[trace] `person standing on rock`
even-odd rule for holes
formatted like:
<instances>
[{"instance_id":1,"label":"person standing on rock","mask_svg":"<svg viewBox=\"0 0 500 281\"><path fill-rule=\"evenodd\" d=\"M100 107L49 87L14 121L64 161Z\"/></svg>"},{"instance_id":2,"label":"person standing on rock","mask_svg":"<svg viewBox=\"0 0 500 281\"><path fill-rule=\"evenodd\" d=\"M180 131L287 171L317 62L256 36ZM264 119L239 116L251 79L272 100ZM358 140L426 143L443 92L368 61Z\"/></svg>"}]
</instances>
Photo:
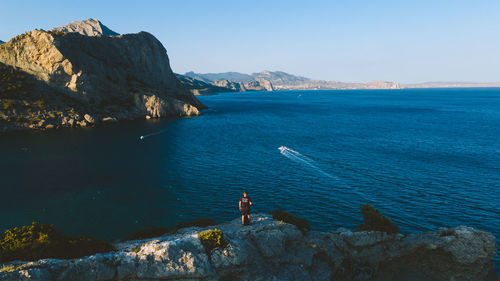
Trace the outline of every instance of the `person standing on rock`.
<instances>
[{"instance_id":1,"label":"person standing on rock","mask_svg":"<svg viewBox=\"0 0 500 281\"><path fill-rule=\"evenodd\" d=\"M251 200L247 195L247 193L245 190L243 193L243 197L240 198L239 203L239 210L241 211L242 217L242 223L243 225L247 225L250 224L250 206L253 204Z\"/></svg>"}]
</instances>

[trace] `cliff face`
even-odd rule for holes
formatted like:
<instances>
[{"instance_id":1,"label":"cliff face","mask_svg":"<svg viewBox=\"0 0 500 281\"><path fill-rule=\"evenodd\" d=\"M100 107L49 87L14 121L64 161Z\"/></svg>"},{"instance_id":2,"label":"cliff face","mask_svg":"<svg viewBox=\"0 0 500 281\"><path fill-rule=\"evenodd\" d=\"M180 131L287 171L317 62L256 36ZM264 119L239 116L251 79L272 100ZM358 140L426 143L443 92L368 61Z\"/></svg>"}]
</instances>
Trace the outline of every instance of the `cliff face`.
<instances>
[{"instance_id":1,"label":"cliff face","mask_svg":"<svg viewBox=\"0 0 500 281\"><path fill-rule=\"evenodd\" d=\"M62 27L54 28L50 30L56 32L54 31L68 32L77 33L88 36L115 36L119 34L111 30L100 22L99 20L95 19L88 19L81 21L74 21Z\"/></svg>"},{"instance_id":2,"label":"cliff face","mask_svg":"<svg viewBox=\"0 0 500 281\"><path fill-rule=\"evenodd\" d=\"M180 82L173 73L169 65L169 60L165 49L155 37L145 32L112 36L105 36L111 32L98 25L102 34L98 36L88 36L73 32L48 32L36 30L18 36L0 46L0 63L17 68L17 70L24 72L92 108L93 112L84 112L82 107L72 108L77 114L74 124L82 120L85 114L92 115L94 120L100 120L108 115L115 119L130 119L148 116L153 117L161 117L170 115L181 116L199 115L198 108L204 106ZM60 30L70 30L72 26L77 32L88 33L92 30L94 35L98 33L95 26L83 23L77 25L73 23ZM49 100L48 105L53 97L45 96L41 98ZM32 93L36 93L38 89L33 89ZM19 98L6 96L4 98ZM58 127L63 124L53 124Z\"/></svg>"},{"instance_id":3,"label":"cliff face","mask_svg":"<svg viewBox=\"0 0 500 281\"><path fill-rule=\"evenodd\" d=\"M0 280L187 280L386 280L399 281L470 280L480 281L494 278L490 261L496 252L495 238L491 234L463 226L415 235L389 235L378 232L352 232L345 230L326 232L311 232L305 235L292 225L274 220L265 215L254 215L252 226L242 227L239 219L217 226L229 242L229 247L206 253L198 237L200 228L181 229L174 235L139 241L134 241L118 244L116 252L95 255L73 260L47 259L29 263L13 262L0 275Z\"/></svg>"},{"instance_id":4,"label":"cliff face","mask_svg":"<svg viewBox=\"0 0 500 281\"><path fill-rule=\"evenodd\" d=\"M237 90L228 87L224 87L218 86L214 83L207 83L197 79L187 76L179 74L175 74L179 81L195 95L212 95L221 92L233 92Z\"/></svg>"}]
</instances>

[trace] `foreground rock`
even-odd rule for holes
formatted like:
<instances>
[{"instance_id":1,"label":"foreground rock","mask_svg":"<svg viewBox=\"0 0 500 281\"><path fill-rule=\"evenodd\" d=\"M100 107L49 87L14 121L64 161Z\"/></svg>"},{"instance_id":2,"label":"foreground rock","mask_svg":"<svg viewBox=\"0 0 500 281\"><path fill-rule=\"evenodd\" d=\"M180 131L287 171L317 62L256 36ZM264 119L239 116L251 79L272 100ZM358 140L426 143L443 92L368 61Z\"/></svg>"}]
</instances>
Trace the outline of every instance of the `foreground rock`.
<instances>
[{"instance_id":1,"label":"foreground rock","mask_svg":"<svg viewBox=\"0 0 500 281\"><path fill-rule=\"evenodd\" d=\"M492 274L491 258L496 254L495 238L489 233L462 226L421 234L391 236L378 232L352 232L348 231L314 232L305 235L292 225L274 220L264 215L255 215L252 226L241 227L239 219L216 227L222 230L229 241L227 249L215 250L207 255L197 236L201 228L188 228L179 230L177 234L153 239L118 244L116 252L95 255L73 260L47 259L29 263L17 262L7 265L0 275L0 280L402 280L457 280L488 280L488 274Z\"/></svg>"},{"instance_id":2,"label":"foreground rock","mask_svg":"<svg viewBox=\"0 0 500 281\"><path fill-rule=\"evenodd\" d=\"M80 22L74 22L64 27L48 32L41 30L35 30L15 37L8 42L0 45L0 69L5 69L2 74L5 91L1 93L0 116L0 131L18 128L46 128L47 124L56 127L69 127L94 124L85 119L85 115L93 116L93 120L101 120L105 117L111 117L118 120L150 117L179 116L191 116L200 114L198 109L204 107L193 95L173 74L165 48L154 36L146 32L131 34L119 35L105 27L98 20L87 20ZM41 107L32 107L34 102L43 103ZM22 82L17 78L24 75ZM27 84L31 85L29 89L25 89Z\"/></svg>"}]
</instances>

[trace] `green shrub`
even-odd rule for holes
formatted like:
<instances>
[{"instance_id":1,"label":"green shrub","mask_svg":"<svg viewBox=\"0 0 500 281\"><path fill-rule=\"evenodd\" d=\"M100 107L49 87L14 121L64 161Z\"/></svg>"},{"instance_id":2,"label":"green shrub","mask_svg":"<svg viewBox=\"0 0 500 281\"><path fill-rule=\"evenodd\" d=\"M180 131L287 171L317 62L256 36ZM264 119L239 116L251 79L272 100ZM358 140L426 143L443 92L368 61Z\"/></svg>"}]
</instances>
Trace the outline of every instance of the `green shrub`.
<instances>
[{"instance_id":1,"label":"green shrub","mask_svg":"<svg viewBox=\"0 0 500 281\"><path fill-rule=\"evenodd\" d=\"M275 210L270 212L274 220L275 219L287 223L295 225L302 233L305 233L312 229L310 225L306 219L297 217L292 215L286 211L280 210Z\"/></svg>"},{"instance_id":2,"label":"green shrub","mask_svg":"<svg viewBox=\"0 0 500 281\"><path fill-rule=\"evenodd\" d=\"M150 227L133 233L123 239L122 240L122 241L135 240L141 240L153 238L162 236L168 233L171 233L171 230L165 227Z\"/></svg>"},{"instance_id":3,"label":"green shrub","mask_svg":"<svg viewBox=\"0 0 500 281\"><path fill-rule=\"evenodd\" d=\"M222 231L216 228L215 229L202 232L199 233L199 238L208 256L214 249L223 249L227 247L228 246L228 242L224 237L224 235Z\"/></svg>"},{"instance_id":4,"label":"green shrub","mask_svg":"<svg viewBox=\"0 0 500 281\"><path fill-rule=\"evenodd\" d=\"M114 249L110 244L102 240L86 237L70 237L56 231L52 225L41 224L33 222L31 225L6 230L4 234L0 236L0 262L6 262L16 260L36 260L44 258L73 258L91 255L97 253L113 251Z\"/></svg>"},{"instance_id":5,"label":"green shrub","mask_svg":"<svg viewBox=\"0 0 500 281\"><path fill-rule=\"evenodd\" d=\"M357 231L376 231L385 232L389 234L395 234L399 232L399 227L393 224L391 220L387 217L381 214L379 211L368 204L366 204L360 207L362 216L363 215L364 222L355 230Z\"/></svg>"},{"instance_id":6,"label":"green shrub","mask_svg":"<svg viewBox=\"0 0 500 281\"><path fill-rule=\"evenodd\" d=\"M187 222L179 222L176 227L176 230L189 227L206 227L216 225L216 221L212 219L208 218L202 218Z\"/></svg>"}]
</instances>

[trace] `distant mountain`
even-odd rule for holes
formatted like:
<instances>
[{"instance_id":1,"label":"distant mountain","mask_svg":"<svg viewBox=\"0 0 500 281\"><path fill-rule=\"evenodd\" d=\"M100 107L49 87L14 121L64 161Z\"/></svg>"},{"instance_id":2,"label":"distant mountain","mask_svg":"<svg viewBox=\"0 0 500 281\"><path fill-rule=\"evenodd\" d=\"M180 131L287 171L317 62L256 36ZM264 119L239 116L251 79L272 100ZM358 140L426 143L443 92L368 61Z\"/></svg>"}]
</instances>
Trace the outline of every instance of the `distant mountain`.
<instances>
[{"instance_id":1,"label":"distant mountain","mask_svg":"<svg viewBox=\"0 0 500 281\"><path fill-rule=\"evenodd\" d=\"M423 82L425 83L404 84L403 83L402 88L454 88L477 87L500 87L500 82Z\"/></svg>"},{"instance_id":2,"label":"distant mountain","mask_svg":"<svg viewBox=\"0 0 500 281\"><path fill-rule=\"evenodd\" d=\"M4 41L0 40L0 44L6 43Z\"/></svg>"},{"instance_id":3,"label":"distant mountain","mask_svg":"<svg viewBox=\"0 0 500 281\"><path fill-rule=\"evenodd\" d=\"M203 81L209 83L211 83L215 81L225 80L229 80L235 82L249 83L250 82L255 81L254 77L248 74L241 73L237 72L213 73L205 73L205 74L190 72L186 72L184 75Z\"/></svg>"},{"instance_id":4,"label":"distant mountain","mask_svg":"<svg viewBox=\"0 0 500 281\"><path fill-rule=\"evenodd\" d=\"M238 91L255 90L259 91L290 90L307 90L330 89L399 89L400 85L396 82L380 81L374 81L367 83L347 83L335 81L315 80L301 76L291 74L281 71L271 71L265 70L257 73L247 74L235 72L201 74L202 73L187 72L185 75L201 81L223 87L228 87L234 90ZM244 85L236 85L239 83Z\"/></svg>"},{"instance_id":5,"label":"distant mountain","mask_svg":"<svg viewBox=\"0 0 500 281\"><path fill-rule=\"evenodd\" d=\"M290 74L280 71L271 72L271 71L264 70L264 71L257 73L253 73L252 76L256 79L261 79L266 80L270 82L275 86L279 86L298 85L305 83L311 80L311 79L304 77Z\"/></svg>"},{"instance_id":6,"label":"distant mountain","mask_svg":"<svg viewBox=\"0 0 500 281\"><path fill-rule=\"evenodd\" d=\"M50 31L54 32L59 31L73 33L79 33L86 36L115 36L120 34L113 31L104 25L97 19L87 19L82 21L74 21L64 26L51 29Z\"/></svg>"},{"instance_id":7,"label":"distant mountain","mask_svg":"<svg viewBox=\"0 0 500 281\"><path fill-rule=\"evenodd\" d=\"M195 95L206 95L215 94L221 92L228 92L241 91L238 89L233 89L229 87L224 87L218 86L214 84L209 83L187 76L175 73L175 75L183 85L191 91Z\"/></svg>"}]
</instances>

